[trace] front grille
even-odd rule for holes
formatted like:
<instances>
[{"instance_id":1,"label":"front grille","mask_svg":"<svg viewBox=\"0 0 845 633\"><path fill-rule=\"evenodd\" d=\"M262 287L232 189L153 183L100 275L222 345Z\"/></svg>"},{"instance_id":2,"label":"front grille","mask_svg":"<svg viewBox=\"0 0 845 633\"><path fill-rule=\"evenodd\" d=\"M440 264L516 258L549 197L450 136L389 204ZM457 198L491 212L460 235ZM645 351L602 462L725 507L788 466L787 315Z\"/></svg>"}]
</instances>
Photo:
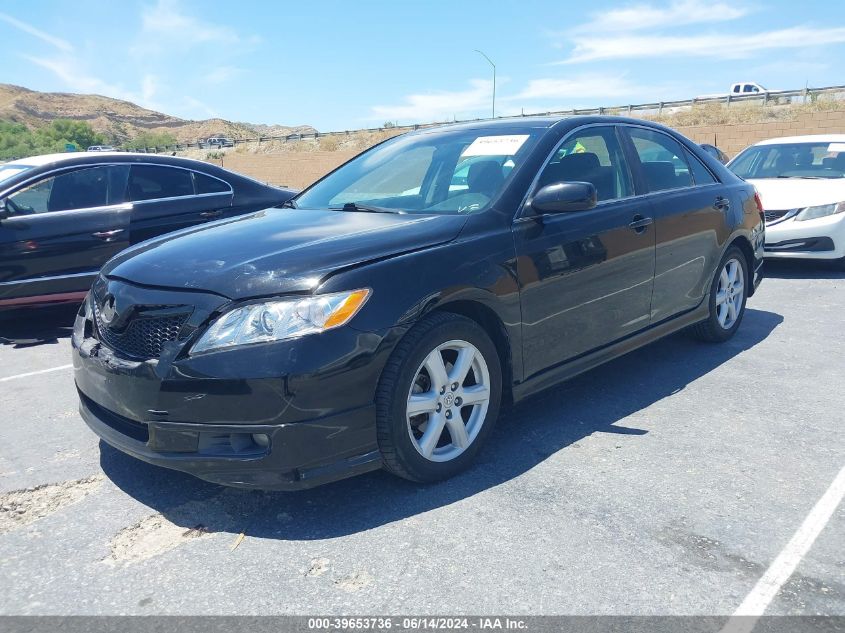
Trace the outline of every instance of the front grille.
<instances>
[{"instance_id":1,"label":"front grille","mask_svg":"<svg viewBox=\"0 0 845 633\"><path fill-rule=\"evenodd\" d=\"M792 209L788 209L784 210L768 210L764 211L765 221L768 223L773 223L785 218L785 216L793 211Z\"/></svg>"},{"instance_id":2,"label":"front grille","mask_svg":"<svg viewBox=\"0 0 845 633\"><path fill-rule=\"evenodd\" d=\"M160 357L164 342L178 340L183 325L188 317L186 313L159 316L152 314L146 316L143 312L134 316L122 332L116 332L102 322L98 301L93 301L93 309L97 332L99 339L109 347L118 353L133 359L146 360Z\"/></svg>"}]
</instances>

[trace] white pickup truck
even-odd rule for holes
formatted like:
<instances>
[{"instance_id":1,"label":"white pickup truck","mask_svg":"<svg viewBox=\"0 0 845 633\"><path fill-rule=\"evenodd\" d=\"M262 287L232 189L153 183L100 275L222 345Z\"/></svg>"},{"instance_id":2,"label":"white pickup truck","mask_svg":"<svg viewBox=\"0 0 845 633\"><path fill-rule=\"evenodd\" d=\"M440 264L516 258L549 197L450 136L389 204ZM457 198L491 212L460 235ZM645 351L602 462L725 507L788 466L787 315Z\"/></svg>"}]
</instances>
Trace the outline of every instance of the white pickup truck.
<instances>
[{"instance_id":1,"label":"white pickup truck","mask_svg":"<svg viewBox=\"0 0 845 633\"><path fill-rule=\"evenodd\" d=\"M743 96L755 94L759 94L769 92L778 92L775 90L771 90L767 89L760 84L753 82L741 82L732 84L729 92L723 93L703 95L696 97L696 99L721 98L729 96Z\"/></svg>"}]
</instances>

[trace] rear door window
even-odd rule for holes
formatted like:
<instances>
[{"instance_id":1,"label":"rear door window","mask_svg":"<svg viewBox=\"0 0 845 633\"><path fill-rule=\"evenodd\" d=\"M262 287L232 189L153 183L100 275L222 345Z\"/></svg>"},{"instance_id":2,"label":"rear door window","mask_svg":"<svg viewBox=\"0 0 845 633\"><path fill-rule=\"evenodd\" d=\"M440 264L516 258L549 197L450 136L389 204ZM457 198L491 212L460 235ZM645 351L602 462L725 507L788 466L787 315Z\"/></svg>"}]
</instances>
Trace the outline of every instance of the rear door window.
<instances>
[{"instance_id":1,"label":"rear door window","mask_svg":"<svg viewBox=\"0 0 845 633\"><path fill-rule=\"evenodd\" d=\"M110 205L117 204L121 204L128 201L127 187L130 170L130 165L113 165L109 167L108 186L108 202Z\"/></svg>"},{"instance_id":2,"label":"rear door window","mask_svg":"<svg viewBox=\"0 0 845 633\"><path fill-rule=\"evenodd\" d=\"M129 177L128 192L131 201L139 201L190 196L194 195L194 188L191 170L156 165L132 165Z\"/></svg>"},{"instance_id":3,"label":"rear door window","mask_svg":"<svg viewBox=\"0 0 845 633\"><path fill-rule=\"evenodd\" d=\"M695 183L698 186L710 184L717 182L715 178L702 162L684 147L684 153Z\"/></svg>"},{"instance_id":4,"label":"rear door window","mask_svg":"<svg viewBox=\"0 0 845 633\"><path fill-rule=\"evenodd\" d=\"M693 186L693 182L683 149L679 143L667 135L657 131L642 128L630 127L627 131L632 141L641 164L644 179L649 192L655 192L689 187Z\"/></svg>"},{"instance_id":5,"label":"rear door window","mask_svg":"<svg viewBox=\"0 0 845 633\"><path fill-rule=\"evenodd\" d=\"M229 184L219 179L197 172L193 172L196 193L199 194L222 193L227 193L231 191Z\"/></svg>"}]
</instances>

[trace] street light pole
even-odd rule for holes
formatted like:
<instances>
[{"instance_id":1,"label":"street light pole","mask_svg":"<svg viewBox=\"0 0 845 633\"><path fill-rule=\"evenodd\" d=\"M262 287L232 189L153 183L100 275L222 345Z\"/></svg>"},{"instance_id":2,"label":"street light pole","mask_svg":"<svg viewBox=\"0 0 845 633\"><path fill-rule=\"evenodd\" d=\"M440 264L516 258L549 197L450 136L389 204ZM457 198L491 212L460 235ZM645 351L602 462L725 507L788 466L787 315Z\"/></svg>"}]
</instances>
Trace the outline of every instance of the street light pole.
<instances>
[{"instance_id":1,"label":"street light pole","mask_svg":"<svg viewBox=\"0 0 845 633\"><path fill-rule=\"evenodd\" d=\"M492 67L493 71L493 84L492 107L492 115L495 119L495 104L496 82L496 67L492 60L482 51L477 49L473 50L478 53L484 57Z\"/></svg>"}]
</instances>

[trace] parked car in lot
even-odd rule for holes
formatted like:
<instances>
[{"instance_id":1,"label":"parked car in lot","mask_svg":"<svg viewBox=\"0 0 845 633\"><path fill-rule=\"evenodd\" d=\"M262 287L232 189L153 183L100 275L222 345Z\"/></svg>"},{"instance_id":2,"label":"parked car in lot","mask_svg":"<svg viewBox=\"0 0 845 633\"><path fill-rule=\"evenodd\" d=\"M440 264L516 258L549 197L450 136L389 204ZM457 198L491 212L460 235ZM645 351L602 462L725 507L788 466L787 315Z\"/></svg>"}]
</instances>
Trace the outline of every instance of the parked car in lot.
<instances>
[{"instance_id":1,"label":"parked car in lot","mask_svg":"<svg viewBox=\"0 0 845 633\"><path fill-rule=\"evenodd\" d=\"M706 152L718 160L721 164L727 164L729 160L728 156L720 149L714 145L705 143L701 144L701 148Z\"/></svg>"},{"instance_id":2,"label":"parked car in lot","mask_svg":"<svg viewBox=\"0 0 845 633\"><path fill-rule=\"evenodd\" d=\"M295 197L286 211L271 210L150 241L124 251L104 267L77 316L71 344L82 417L103 440L134 457L223 484L260 488L304 488L381 467L421 483L448 477L467 467L490 434L502 402L518 400L668 334L689 327L702 339L719 342L732 337L742 321L746 299L758 284L764 238L762 211L753 189L692 142L659 124L612 116L499 120L442 127L397 136L361 154Z\"/></svg>"},{"instance_id":3,"label":"parked car in lot","mask_svg":"<svg viewBox=\"0 0 845 633\"><path fill-rule=\"evenodd\" d=\"M102 264L126 247L161 234L218 219L225 219L281 204L290 198L294 192L265 185L210 164L181 158L129 153L81 153L38 156L10 162L0 166L0 309L57 302L80 302L91 286Z\"/></svg>"},{"instance_id":4,"label":"parked car in lot","mask_svg":"<svg viewBox=\"0 0 845 633\"><path fill-rule=\"evenodd\" d=\"M765 255L770 258L799 258L829 260L845 266L845 134L830 134L778 138L767 140L747 148L732 160L728 166L733 172L755 186L760 193L764 207L767 225Z\"/></svg>"}]
</instances>

